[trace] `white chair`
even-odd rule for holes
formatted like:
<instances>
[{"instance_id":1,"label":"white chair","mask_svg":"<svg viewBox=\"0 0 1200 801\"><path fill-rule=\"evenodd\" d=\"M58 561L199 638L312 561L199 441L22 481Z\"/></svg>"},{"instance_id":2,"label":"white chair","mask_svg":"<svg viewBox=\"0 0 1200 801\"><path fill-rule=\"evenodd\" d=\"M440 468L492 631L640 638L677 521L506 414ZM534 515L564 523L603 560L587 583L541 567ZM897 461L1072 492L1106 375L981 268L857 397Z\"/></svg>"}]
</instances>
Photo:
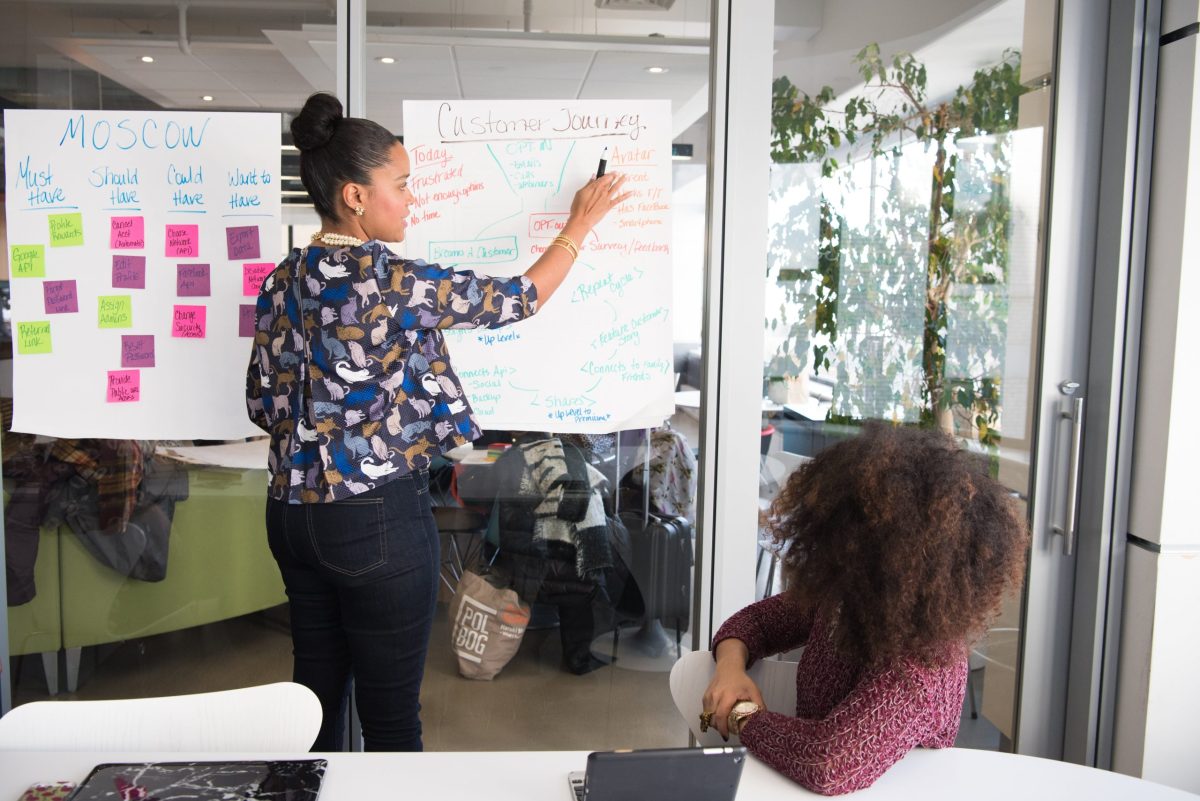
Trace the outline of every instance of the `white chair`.
<instances>
[{"instance_id":1,"label":"white chair","mask_svg":"<svg viewBox=\"0 0 1200 801\"><path fill-rule=\"evenodd\" d=\"M712 652L705 650L686 654L673 665L669 681L671 694L677 708L700 745L713 747L726 745L714 727L701 734L699 727L699 716L702 711L702 697L716 670ZM791 715L796 713L797 662L767 659L757 661L747 673L756 683L769 710ZM737 737L731 737L731 741L736 742Z\"/></svg>"},{"instance_id":2,"label":"white chair","mask_svg":"<svg viewBox=\"0 0 1200 801\"><path fill-rule=\"evenodd\" d=\"M78 751L305 752L312 746L322 723L322 710L318 699L306 686L283 682L226 691L151 698L92 701L45 701L22 704L0 718L0 751Z\"/></svg>"}]
</instances>

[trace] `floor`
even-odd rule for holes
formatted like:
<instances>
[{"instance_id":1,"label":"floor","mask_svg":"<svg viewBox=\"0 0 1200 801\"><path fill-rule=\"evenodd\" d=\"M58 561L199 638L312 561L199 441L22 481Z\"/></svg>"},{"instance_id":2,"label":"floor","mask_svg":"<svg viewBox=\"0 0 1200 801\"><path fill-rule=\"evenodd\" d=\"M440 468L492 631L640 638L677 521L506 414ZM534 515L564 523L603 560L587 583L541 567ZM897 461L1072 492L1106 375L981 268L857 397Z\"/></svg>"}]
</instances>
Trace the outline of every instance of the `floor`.
<instances>
[{"instance_id":1,"label":"floor","mask_svg":"<svg viewBox=\"0 0 1200 801\"><path fill-rule=\"evenodd\" d=\"M666 670L646 670L655 662L632 653L630 637L624 635L617 665L607 665L581 677L559 669L561 651L556 628L528 630L517 655L497 678L489 682L461 679L451 650L445 605L440 605L422 693L425 747L437 751L504 750L601 750L688 745L687 728L671 701ZM104 699L212 691L290 679L290 645L285 606L273 610L187 630L84 650L79 691L59 698ZM48 698L40 659L29 657L14 664L16 704ZM957 746L997 749L1001 734L983 717L972 721L965 706ZM640 668L620 667L623 652L628 665Z\"/></svg>"}]
</instances>

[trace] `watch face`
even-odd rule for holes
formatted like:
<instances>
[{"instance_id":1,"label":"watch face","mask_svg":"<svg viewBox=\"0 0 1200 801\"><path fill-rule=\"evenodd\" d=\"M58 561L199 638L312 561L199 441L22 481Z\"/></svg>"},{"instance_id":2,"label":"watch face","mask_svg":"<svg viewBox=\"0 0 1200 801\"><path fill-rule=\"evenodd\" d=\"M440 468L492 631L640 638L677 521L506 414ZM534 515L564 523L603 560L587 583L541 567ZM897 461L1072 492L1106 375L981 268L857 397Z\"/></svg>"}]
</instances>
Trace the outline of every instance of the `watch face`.
<instances>
[{"instance_id":1,"label":"watch face","mask_svg":"<svg viewBox=\"0 0 1200 801\"><path fill-rule=\"evenodd\" d=\"M735 714L749 714L758 711L759 709L758 705L751 701L738 701L733 707L731 711Z\"/></svg>"}]
</instances>

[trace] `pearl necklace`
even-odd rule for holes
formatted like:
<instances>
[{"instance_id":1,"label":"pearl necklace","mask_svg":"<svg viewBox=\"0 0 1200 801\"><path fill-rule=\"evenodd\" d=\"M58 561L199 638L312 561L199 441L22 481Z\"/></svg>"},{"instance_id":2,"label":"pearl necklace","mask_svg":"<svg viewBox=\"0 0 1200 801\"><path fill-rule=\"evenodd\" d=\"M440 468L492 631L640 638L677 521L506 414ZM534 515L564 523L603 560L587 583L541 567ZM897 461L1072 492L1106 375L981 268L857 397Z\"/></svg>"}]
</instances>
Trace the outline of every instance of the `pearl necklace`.
<instances>
[{"instance_id":1,"label":"pearl necklace","mask_svg":"<svg viewBox=\"0 0 1200 801\"><path fill-rule=\"evenodd\" d=\"M365 241L348 235L334 233L318 232L311 236L311 242L321 242L328 245L335 246L361 246Z\"/></svg>"}]
</instances>

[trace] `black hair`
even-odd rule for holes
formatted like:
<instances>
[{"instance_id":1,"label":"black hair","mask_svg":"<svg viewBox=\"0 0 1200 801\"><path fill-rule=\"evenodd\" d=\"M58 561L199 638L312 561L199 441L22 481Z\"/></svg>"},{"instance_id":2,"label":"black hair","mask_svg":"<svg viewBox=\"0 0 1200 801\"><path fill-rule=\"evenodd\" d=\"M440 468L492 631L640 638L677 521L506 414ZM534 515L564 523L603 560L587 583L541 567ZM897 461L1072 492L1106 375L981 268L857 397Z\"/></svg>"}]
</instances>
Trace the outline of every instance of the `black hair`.
<instances>
[{"instance_id":1,"label":"black hair","mask_svg":"<svg viewBox=\"0 0 1200 801\"><path fill-rule=\"evenodd\" d=\"M310 96L290 126L294 144L300 151L300 169L301 179L317 211L325 219L338 221L338 195L345 184L351 182L366 185L371 184L370 171L387 163L394 145L399 141L396 136L380 125L370 120L344 117L342 103L329 93L316 93Z\"/></svg>"}]
</instances>

